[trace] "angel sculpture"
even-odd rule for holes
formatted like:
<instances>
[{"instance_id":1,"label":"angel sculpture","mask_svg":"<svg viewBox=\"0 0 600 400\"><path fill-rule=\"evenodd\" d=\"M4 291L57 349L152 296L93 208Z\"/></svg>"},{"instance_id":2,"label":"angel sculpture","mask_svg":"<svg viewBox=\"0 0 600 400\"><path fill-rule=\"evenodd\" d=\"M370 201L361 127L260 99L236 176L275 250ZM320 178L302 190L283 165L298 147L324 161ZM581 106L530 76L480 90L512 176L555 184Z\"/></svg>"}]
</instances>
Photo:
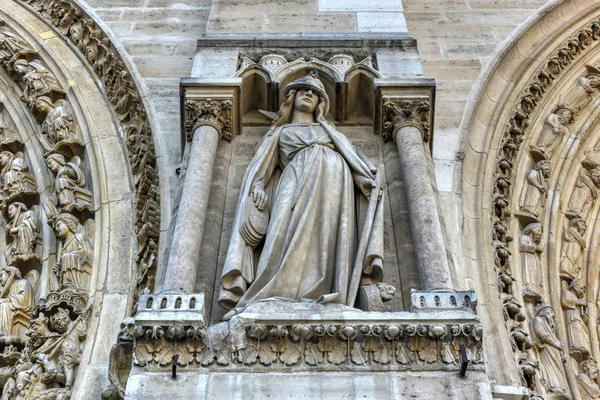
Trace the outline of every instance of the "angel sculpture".
<instances>
[{"instance_id":1,"label":"angel sculpture","mask_svg":"<svg viewBox=\"0 0 600 400\"><path fill-rule=\"evenodd\" d=\"M74 156L68 163L62 154L54 153L48 156L46 162L49 169L55 177L54 188L54 192L57 197L56 205L60 208L66 211L70 211L74 209L82 210L84 208L90 208L91 204L91 192L85 188L85 177L81 165L81 160L78 156Z\"/></svg>"},{"instance_id":2,"label":"angel sculpture","mask_svg":"<svg viewBox=\"0 0 600 400\"><path fill-rule=\"evenodd\" d=\"M75 142L81 144L77 139L77 128L72 114L67 108L67 102L61 98L54 103L48 96L41 96L35 101L36 110L42 114L45 118L42 124L42 133L40 141L47 152L56 150L57 146L63 143L70 143Z\"/></svg>"},{"instance_id":3,"label":"angel sculpture","mask_svg":"<svg viewBox=\"0 0 600 400\"><path fill-rule=\"evenodd\" d=\"M6 260L10 265L17 259L27 260L35 256L34 251L38 235L38 215L34 206L30 211L26 205L20 202L12 202L8 208L8 214L9 220L7 224L7 231L12 240L7 246L5 253Z\"/></svg>"},{"instance_id":4,"label":"angel sculpture","mask_svg":"<svg viewBox=\"0 0 600 400\"><path fill-rule=\"evenodd\" d=\"M93 255L93 245L88 235L84 232L84 228L79 222L77 218L70 214L63 213L56 218L55 225L56 236L61 240L57 256L57 260L53 268L53 274L51 284L52 290L65 289L70 289L76 292L80 292L87 293L92 268L91 264Z\"/></svg>"},{"instance_id":5,"label":"angel sculpture","mask_svg":"<svg viewBox=\"0 0 600 400\"><path fill-rule=\"evenodd\" d=\"M36 60L29 62L23 59L19 59L14 64L14 68L17 73L22 76L22 81L25 85L23 93L22 99L29 107L33 108L38 97L45 96L50 96L53 92L63 95L65 93L60 87L57 79L53 73Z\"/></svg>"},{"instance_id":6,"label":"angel sculpture","mask_svg":"<svg viewBox=\"0 0 600 400\"><path fill-rule=\"evenodd\" d=\"M35 181L29 172L29 167L27 163L24 159L22 153L18 152L14 154L9 151L2 151L0 154L0 179L2 183L3 198L4 200L22 192L33 192L36 188Z\"/></svg>"}]
</instances>

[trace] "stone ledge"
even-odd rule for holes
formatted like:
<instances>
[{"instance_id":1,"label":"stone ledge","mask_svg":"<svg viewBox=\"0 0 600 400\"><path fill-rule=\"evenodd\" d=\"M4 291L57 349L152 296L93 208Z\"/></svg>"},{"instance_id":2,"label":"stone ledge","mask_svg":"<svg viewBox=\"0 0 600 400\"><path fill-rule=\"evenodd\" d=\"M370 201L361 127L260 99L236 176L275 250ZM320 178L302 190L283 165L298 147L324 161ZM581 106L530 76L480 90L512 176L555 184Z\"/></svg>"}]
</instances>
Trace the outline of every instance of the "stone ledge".
<instances>
[{"instance_id":1,"label":"stone ledge","mask_svg":"<svg viewBox=\"0 0 600 400\"><path fill-rule=\"evenodd\" d=\"M308 48L312 47L325 48L393 48L416 47L416 41L410 33L360 33L356 34L350 33L324 35L321 33L309 34L311 33L304 33L296 35L264 35L259 36L234 34L206 35L198 40L198 47L250 47L261 48L265 47L272 48Z\"/></svg>"},{"instance_id":2,"label":"stone ledge","mask_svg":"<svg viewBox=\"0 0 600 400\"><path fill-rule=\"evenodd\" d=\"M465 347L472 370L483 370L482 327L474 313L459 310L430 313L389 312L365 312L341 305L326 305L304 302L286 302L271 300L252 304L229 321L206 327L199 321L194 324L192 320L173 320L170 309L165 312L165 320L161 322L160 313L152 320L136 316L134 364L149 371L161 371L175 364L185 370L208 369L223 371L287 371L293 366L294 370L327 371L363 370L368 371L390 370L431 371L459 371L461 364L461 346Z\"/></svg>"}]
</instances>

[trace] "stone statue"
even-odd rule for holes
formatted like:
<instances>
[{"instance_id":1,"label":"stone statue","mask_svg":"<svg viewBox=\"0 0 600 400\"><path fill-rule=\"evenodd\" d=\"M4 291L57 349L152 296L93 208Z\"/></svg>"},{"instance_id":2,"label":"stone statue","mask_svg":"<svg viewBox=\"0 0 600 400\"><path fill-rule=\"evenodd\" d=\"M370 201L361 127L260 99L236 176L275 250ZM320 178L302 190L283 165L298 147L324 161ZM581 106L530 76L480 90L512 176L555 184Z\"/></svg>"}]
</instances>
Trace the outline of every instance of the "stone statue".
<instances>
[{"instance_id":1,"label":"stone statue","mask_svg":"<svg viewBox=\"0 0 600 400\"><path fill-rule=\"evenodd\" d=\"M542 129L535 146L531 148L539 150L549 159L551 158L556 150L557 146L565 135L570 133L566 125L573 122L575 111L566 105L560 105L545 120Z\"/></svg>"},{"instance_id":2,"label":"stone statue","mask_svg":"<svg viewBox=\"0 0 600 400\"><path fill-rule=\"evenodd\" d=\"M19 59L14 64L15 71L22 77L22 81L25 85L22 100L27 103L31 109L35 106L36 99L42 96L51 96L53 92L61 94L65 93L60 87L57 79L53 73L36 60L29 62L23 59Z\"/></svg>"},{"instance_id":3,"label":"stone statue","mask_svg":"<svg viewBox=\"0 0 600 400\"><path fill-rule=\"evenodd\" d=\"M583 250L586 246L585 240L584 236L587 228L585 221L580 218L575 218L569 221L569 226L564 230L563 241L561 252L560 267L560 275L562 279L569 281L578 277L581 269L581 265Z\"/></svg>"},{"instance_id":4,"label":"stone statue","mask_svg":"<svg viewBox=\"0 0 600 400\"><path fill-rule=\"evenodd\" d=\"M54 103L48 96L40 96L35 102L36 110L42 114L45 118L42 124L42 133L40 140L46 151L51 151L56 149L57 145L66 142L71 142L75 140L77 135L76 131L76 127L73 116L67 108L67 102L61 98Z\"/></svg>"},{"instance_id":5,"label":"stone statue","mask_svg":"<svg viewBox=\"0 0 600 400\"><path fill-rule=\"evenodd\" d=\"M543 202L547 193L547 180L550 175L550 163L546 160L541 160L536 163L534 168L528 172L526 180L527 184L525 191L521 199L521 203L520 207L522 211L526 212L539 219L539 209L543 206Z\"/></svg>"},{"instance_id":6,"label":"stone statue","mask_svg":"<svg viewBox=\"0 0 600 400\"><path fill-rule=\"evenodd\" d=\"M56 218L55 225L55 229L57 236L60 240L60 244L57 256L57 261L53 268L53 280L51 284L52 290L65 289L71 289L75 291L87 293L91 272L91 265L93 254L93 246L89 238L83 230L83 226L79 222L76 217L70 214L63 213Z\"/></svg>"},{"instance_id":7,"label":"stone statue","mask_svg":"<svg viewBox=\"0 0 600 400\"><path fill-rule=\"evenodd\" d=\"M565 317L567 325L567 330L571 353L576 353L585 356L589 355L590 351L590 340L587 325L587 315L585 311L587 307L587 303L585 298L586 290L586 283L580 278L576 278L571 281L567 289L562 292L561 298L562 306L565 312Z\"/></svg>"},{"instance_id":8,"label":"stone statue","mask_svg":"<svg viewBox=\"0 0 600 400\"><path fill-rule=\"evenodd\" d=\"M524 228L520 237L520 246L524 289L525 295L532 296L537 298L543 295L543 288L542 284L543 278L540 259L540 254L545 250L541 243L542 231L542 226L540 222L535 222L528 225Z\"/></svg>"},{"instance_id":9,"label":"stone statue","mask_svg":"<svg viewBox=\"0 0 600 400\"><path fill-rule=\"evenodd\" d=\"M589 208L598 195L598 188L600 188L600 164L590 158L587 158L581 163L586 171L584 174L580 174L570 199L569 198L567 215L581 218L585 218Z\"/></svg>"},{"instance_id":10,"label":"stone statue","mask_svg":"<svg viewBox=\"0 0 600 400\"><path fill-rule=\"evenodd\" d=\"M128 318L121 323L121 329L119 333L118 340L116 344L112 346L109 357L109 371L108 375L110 384L102 393L102 400L122 400L125 396L125 387L131 368L133 353L133 342L134 318Z\"/></svg>"},{"instance_id":11,"label":"stone statue","mask_svg":"<svg viewBox=\"0 0 600 400\"><path fill-rule=\"evenodd\" d=\"M14 320L17 313L20 313L24 315L28 324L34 305L34 293L32 285L27 279L22 279L21 274L18 268L11 266L5 266L0 271L0 289L2 292L0 296L0 336L16 336L17 332L14 328Z\"/></svg>"},{"instance_id":12,"label":"stone statue","mask_svg":"<svg viewBox=\"0 0 600 400\"><path fill-rule=\"evenodd\" d=\"M2 151L0 154L0 178L2 181L3 196L5 200L16 194L26 191L35 191L36 188L35 181L29 172L29 167L23 156L19 151L15 155L9 151Z\"/></svg>"},{"instance_id":13,"label":"stone statue","mask_svg":"<svg viewBox=\"0 0 600 400\"><path fill-rule=\"evenodd\" d=\"M26 41L11 32L6 31L0 33L0 62L2 62L8 66L18 58L27 54L34 54L33 50Z\"/></svg>"},{"instance_id":14,"label":"stone statue","mask_svg":"<svg viewBox=\"0 0 600 400\"><path fill-rule=\"evenodd\" d=\"M596 361L591 358L589 358L579 363L580 371L581 371L577 376L578 385L582 400L596 400L600 399L600 378Z\"/></svg>"},{"instance_id":15,"label":"stone statue","mask_svg":"<svg viewBox=\"0 0 600 400\"><path fill-rule=\"evenodd\" d=\"M360 279L362 274L361 285L377 283L382 278L383 242L383 208L381 204L380 189L376 182L377 170L366 157L356 150L350 141L325 119L329 108L329 100L322 82L311 73L291 83L285 89L285 99L272 126L247 169L243 182L222 277L219 304L228 309L236 307L226 318L253 302L270 298L347 304L357 295L349 290L353 274ZM363 228L357 223L358 207L365 207L373 192L375 196L370 202ZM253 252L264 237L264 244L256 270L253 264ZM270 199L268 193L270 186L277 189ZM279 165L282 169L278 184L276 170ZM363 248L363 252L357 255L357 249Z\"/></svg>"},{"instance_id":16,"label":"stone statue","mask_svg":"<svg viewBox=\"0 0 600 400\"><path fill-rule=\"evenodd\" d=\"M27 206L20 202L14 202L9 205L8 210L9 221L7 225L7 230L12 240L7 246L5 253L6 260L10 264L16 259L26 260L35 256L34 251L38 235L38 215L34 209L28 210Z\"/></svg>"},{"instance_id":17,"label":"stone statue","mask_svg":"<svg viewBox=\"0 0 600 400\"><path fill-rule=\"evenodd\" d=\"M555 316L554 311L550 305L542 302L537 308L535 317L532 322L532 329L534 334L536 347L539 353L540 371L540 379L547 392L553 396L567 395L568 391L568 385L564 370L563 363L567 361L563 353L562 345L556 336L555 325Z\"/></svg>"},{"instance_id":18,"label":"stone statue","mask_svg":"<svg viewBox=\"0 0 600 400\"><path fill-rule=\"evenodd\" d=\"M91 206L91 192L85 188L85 177L81 165L81 161L79 157L75 156L67 163L63 154L53 153L48 156L46 162L48 168L55 177L54 188L55 195L57 196L57 205L61 208L69 211L73 208L80 209Z\"/></svg>"}]
</instances>

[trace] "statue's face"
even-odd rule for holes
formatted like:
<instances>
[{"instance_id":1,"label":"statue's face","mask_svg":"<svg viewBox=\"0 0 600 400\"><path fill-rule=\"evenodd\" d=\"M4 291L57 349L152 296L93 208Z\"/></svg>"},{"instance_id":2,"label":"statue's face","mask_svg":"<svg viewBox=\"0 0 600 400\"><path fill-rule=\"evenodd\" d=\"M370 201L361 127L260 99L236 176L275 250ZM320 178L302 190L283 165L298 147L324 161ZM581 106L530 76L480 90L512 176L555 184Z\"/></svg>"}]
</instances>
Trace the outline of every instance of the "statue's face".
<instances>
[{"instance_id":1,"label":"statue's face","mask_svg":"<svg viewBox=\"0 0 600 400\"><path fill-rule=\"evenodd\" d=\"M578 297L579 298L580 298L584 297L586 290L585 283L582 281L577 281L574 285L574 290Z\"/></svg>"},{"instance_id":2,"label":"statue's face","mask_svg":"<svg viewBox=\"0 0 600 400\"><path fill-rule=\"evenodd\" d=\"M17 206L13 204L11 204L8 209L8 214L10 218L14 218L17 212Z\"/></svg>"},{"instance_id":3,"label":"statue's face","mask_svg":"<svg viewBox=\"0 0 600 400\"><path fill-rule=\"evenodd\" d=\"M68 235L69 231L69 230L66 224L62 221L58 221L56 227L56 231L59 238L64 238Z\"/></svg>"},{"instance_id":4,"label":"statue's face","mask_svg":"<svg viewBox=\"0 0 600 400\"><path fill-rule=\"evenodd\" d=\"M47 162L47 165L50 170L54 173L56 173L57 172L59 168L59 164L54 160L53 159L49 159Z\"/></svg>"},{"instance_id":5,"label":"statue's face","mask_svg":"<svg viewBox=\"0 0 600 400\"><path fill-rule=\"evenodd\" d=\"M556 113L561 124L565 124L569 123L572 117L571 111L567 109L562 108L556 111Z\"/></svg>"},{"instance_id":6,"label":"statue's face","mask_svg":"<svg viewBox=\"0 0 600 400\"><path fill-rule=\"evenodd\" d=\"M301 88L296 92L296 96L294 104L294 108L302 112L309 113L313 113L316 108L318 104L319 98L317 94L313 92L313 90L309 88Z\"/></svg>"},{"instance_id":7,"label":"statue's face","mask_svg":"<svg viewBox=\"0 0 600 400\"><path fill-rule=\"evenodd\" d=\"M46 102L37 100L39 101L36 102L36 109L40 112L46 112L48 109L48 105Z\"/></svg>"},{"instance_id":8,"label":"statue's face","mask_svg":"<svg viewBox=\"0 0 600 400\"><path fill-rule=\"evenodd\" d=\"M15 65L15 70L17 73L22 75L26 73L27 71L27 67L23 65Z\"/></svg>"},{"instance_id":9,"label":"statue's face","mask_svg":"<svg viewBox=\"0 0 600 400\"><path fill-rule=\"evenodd\" d=\"M532 230L532 236L531 236L534 243L539 244L541 240L542 233L540 228L536 228Z\"/></svg>"},{"instance_id":10,"label":"statue's face","mask_svg":"<svg viewBox=\"0 0 600 400\"><path fill-rule=\"evenodd\" d=\"M69 320L69 318L67 313L59 313L52 317L51 324L52 326L57 332L62 333L66 332L68 326Z\"/></svg>"}]
</instances>

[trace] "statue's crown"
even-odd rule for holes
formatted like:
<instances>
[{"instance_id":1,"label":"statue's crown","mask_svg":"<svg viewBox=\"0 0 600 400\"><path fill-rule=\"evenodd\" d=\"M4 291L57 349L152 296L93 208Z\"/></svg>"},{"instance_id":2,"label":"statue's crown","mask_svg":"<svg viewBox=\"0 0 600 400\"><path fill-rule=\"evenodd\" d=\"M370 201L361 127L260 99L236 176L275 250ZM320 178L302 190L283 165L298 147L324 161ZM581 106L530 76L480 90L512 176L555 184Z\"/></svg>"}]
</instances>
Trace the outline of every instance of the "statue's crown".
<instances>
[{"instance_id":1,"label":"statue's crown","mask_svg":"<svg viewBox=\"0 0 600 400\"><path fill-rule=\"evenodd\" d=\"M296 90L302 88L309 88L316 92L319 96L323 97L329 101L329 99L324 86L320 79L319 79L317 71L312 70L306 75L288 84L285 89L284 96L287 97L288 93L292 90Z\"/></svg>"}]
</instances>

